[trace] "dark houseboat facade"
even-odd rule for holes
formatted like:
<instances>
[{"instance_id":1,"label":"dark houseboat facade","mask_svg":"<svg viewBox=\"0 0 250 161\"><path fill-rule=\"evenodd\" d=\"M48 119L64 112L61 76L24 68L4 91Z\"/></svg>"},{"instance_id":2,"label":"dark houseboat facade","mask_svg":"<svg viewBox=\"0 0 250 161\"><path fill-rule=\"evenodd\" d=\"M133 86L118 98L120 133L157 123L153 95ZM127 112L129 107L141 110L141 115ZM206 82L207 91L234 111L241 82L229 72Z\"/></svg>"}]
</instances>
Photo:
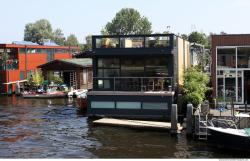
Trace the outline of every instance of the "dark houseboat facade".
<instances>
[{"instance_id":1,"label":"dark houseboat facade","mask_svg":"<svg viewBox=\"0 0 250 161\"><path fill-rule=\"evenodd\" d=\"M189 42L188 42L173 34L155 34L153 35L129 35L95 36L92 37L92 49L93 71L93 90L88 93L88 115L134 118L143 118L166 119L170 118L171 108L179 89L183 83L183 75L186 68L190 66L189 53Z\"/></svg>"}]
</instances>

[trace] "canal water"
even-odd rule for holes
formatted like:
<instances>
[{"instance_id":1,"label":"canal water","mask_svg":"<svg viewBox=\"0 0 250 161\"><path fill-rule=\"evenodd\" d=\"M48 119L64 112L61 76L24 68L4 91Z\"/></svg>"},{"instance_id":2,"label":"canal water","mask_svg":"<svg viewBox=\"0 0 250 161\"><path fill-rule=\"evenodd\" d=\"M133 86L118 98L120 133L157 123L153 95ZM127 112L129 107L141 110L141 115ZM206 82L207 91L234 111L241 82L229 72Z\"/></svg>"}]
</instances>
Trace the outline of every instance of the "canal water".
<instances>
[{"instance_id":1,"label":"canal water","mask_svg":"<svg viewBox=\"0 0 250 161\"><path fill-rule=\"evenodd\" d=\"M185 134L178 134L175 138L166 132L148 131L138 130L116 127L93 126L90 119L84 114L79 113L75 107L75 100L61 99L53 99L49 100L43 99L24 99L14 96L8 97L2 96L0 99L0 158L250 158L250 154L242 153L218 148L214 145L203 142L186 139Z\"/></svg>"}]
</instances>

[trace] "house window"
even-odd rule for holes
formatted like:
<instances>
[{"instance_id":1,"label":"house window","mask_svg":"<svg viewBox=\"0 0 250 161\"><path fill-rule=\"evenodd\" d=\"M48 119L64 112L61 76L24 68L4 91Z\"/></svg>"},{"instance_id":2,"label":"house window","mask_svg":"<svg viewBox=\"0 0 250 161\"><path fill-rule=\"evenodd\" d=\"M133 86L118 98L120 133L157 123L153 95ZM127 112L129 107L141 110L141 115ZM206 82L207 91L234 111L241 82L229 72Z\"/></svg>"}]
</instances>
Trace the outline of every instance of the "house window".
<instances>
[{"instance_id":1,"label":"house window","mask_svg":"<svg viewBox=\"0 0 250 161\"><path fill-rule=\"evenodd\" d=\"M217 49L217 67L218 69L223 68L223 69L228 68L236 68L236 49L234 48L220 48L222 49Z\"/></svg>"},{"instance_id":2,"label":"house window","mask_svg":"<svg viewBox=\"0 0 250 161\"><path fill-rule=\"evenodd\" d=\"M237 50L237 67L240 68L250 68L250 48L248 47L238 47Z\"/></svg>"}]
</instances>

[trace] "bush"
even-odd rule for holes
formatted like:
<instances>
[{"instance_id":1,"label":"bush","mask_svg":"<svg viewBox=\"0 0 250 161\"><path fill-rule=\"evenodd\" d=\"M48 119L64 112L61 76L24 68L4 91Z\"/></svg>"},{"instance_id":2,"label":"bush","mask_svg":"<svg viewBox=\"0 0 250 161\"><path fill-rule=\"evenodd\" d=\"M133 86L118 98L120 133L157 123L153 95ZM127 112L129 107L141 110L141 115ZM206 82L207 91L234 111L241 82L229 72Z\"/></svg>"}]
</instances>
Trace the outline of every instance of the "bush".
<instances>
[{"instance_id":1,"label":"bush","mask_svg":"<svg viewBox=\"0 0 250 161\"><path fill-rule=\"evenodd\" d=\"M200 104L201 104L204 99L205 99L205 95L208 90L210 90L210 88L208 86L209 81L209 77L204 73L197 67L192 67L188 69L187 70L184 75L184 84L183 88L184 94L184 98L187 103L191 103L196 107Z\"/></svg>"}]
</instances>

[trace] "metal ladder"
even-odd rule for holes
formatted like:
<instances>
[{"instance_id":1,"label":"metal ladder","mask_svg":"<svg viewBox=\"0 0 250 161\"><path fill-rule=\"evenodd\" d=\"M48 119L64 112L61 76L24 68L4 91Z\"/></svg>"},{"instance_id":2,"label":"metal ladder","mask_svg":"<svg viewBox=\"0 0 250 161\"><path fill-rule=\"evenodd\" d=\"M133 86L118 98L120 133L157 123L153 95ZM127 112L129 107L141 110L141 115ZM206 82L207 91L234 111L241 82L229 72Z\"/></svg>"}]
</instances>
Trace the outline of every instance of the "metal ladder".
<instances>
[{"instance_id":1,"label":"metal ladder","mask_svg":"<svg viewBox=\"0 0 250 161\"><path fill-rule=\"evenodd\" d=\"M75 90L76 88L76 72L70 72L70 86L74 88Z\"/></svg>"},{"instance_id":2,"label":"metal ladder","mask_svg":"<svg viewBox=\"0 0 250 161\"><path fill-rule=\"evenodd\" d=\"M198 139L201 140L207 140L208 132L207 126L208 124L208 119L206 114L205 119L206 120L201 120L201 117L199 113L198 118Z\"/></svg>"}]
</instances>

